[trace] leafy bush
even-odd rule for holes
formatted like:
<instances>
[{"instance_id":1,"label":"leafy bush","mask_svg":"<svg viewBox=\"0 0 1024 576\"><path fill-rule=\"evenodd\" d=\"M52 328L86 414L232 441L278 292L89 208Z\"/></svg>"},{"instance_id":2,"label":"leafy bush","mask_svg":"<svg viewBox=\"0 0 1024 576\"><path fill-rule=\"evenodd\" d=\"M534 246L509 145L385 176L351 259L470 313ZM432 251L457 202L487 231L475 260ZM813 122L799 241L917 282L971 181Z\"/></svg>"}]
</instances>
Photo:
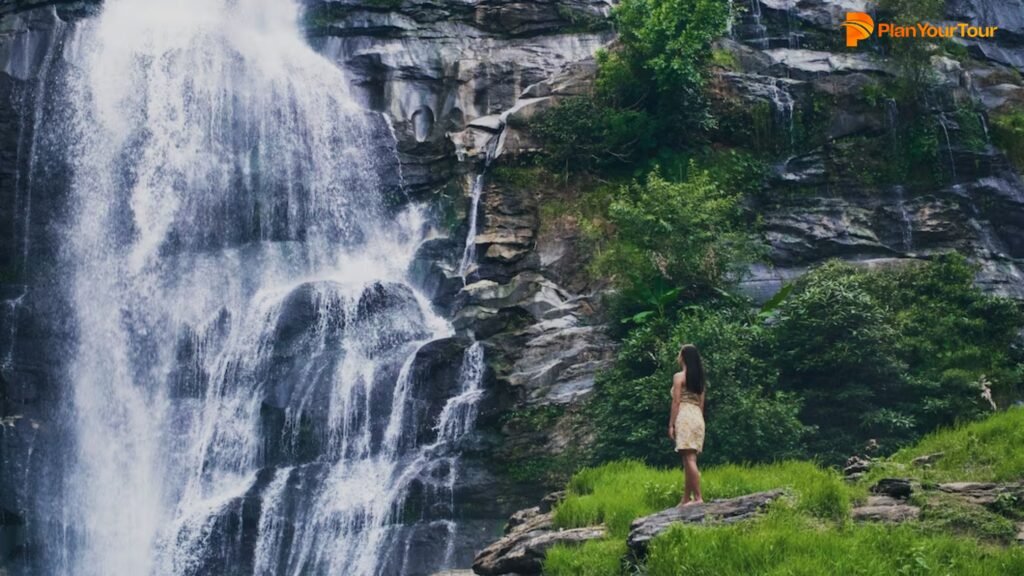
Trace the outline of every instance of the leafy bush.
<instances>
[{"instance_id":1,"label":"leafy bush","mask_svg":"<svg viewBox=\"0 0 1024 576\"><path fill-rule=\"evenodd\" d=\"M644 180L623 186L608 208L607 219L612 236L605 242L594 263L595 272L611 277L627 302L652 302L651 297L678 288L691 295L706 294L709 290L722 286L753 257L754 248L744 223L740 193L722 188L707 170L699 170L693 165L687 179L680 182L665 180L657 169Z\"/></svg>"},{"instance_id":2,"label":"leafy bush","mask_svg":"<svg viewBox=\"0 0 1024 576\"><path fill-rule=\"evenodd\" d=\"M827 461L838 460L867 437L882 432L879 428L889 423L902 426L904 421L899 413L876 414L887 405L883 397L899 381L900 367L893 351L897 334L889 324L886 309L866 288L866 277L844 264L830 263L810 273L780 310L777 326L773 332L780 383L805 399L800 420L819 429L811 445L812 452L824 455Z\"/></svg>"},{"instance_id":3,"label":"leafy bush","mask_svg":"<svg viewBox=\"0 0 1024 576\"><path fill-rule=\"evenodd\" d=\"M549 166L567 173L571 170L587 170L634 162L637 158L648 155L655 143L656 124L653 118L641 111L606 106L593 96L579 96L563 100L559 105L544 113L532 124L534 132L543 143Z\"/></svg>"},{"instance_id":4,"label":"leafy bush","mask_svg":"<svg viewBox=\"0 0 1024 576\"><path fill-rule=\"evenodd\" d=\"M993 116L991 123L991 136L994 143L1001 148L1018 168L1024 170L1024 111L1016 111Z\"/></svg>"},{"instance_id":5,"label":"leafy bush","mask_svg":"<svg viewBox=\"0 0 1024 576\"><path fill-rule=\"evenodd\" d=\"M633 330L624 341L616 367L599 377L590 410L599 423L596 451L600 459L637 458L660 465L675 465L678 459L666 434L669 415L671 375L677 370L675 359L682 342L694 342L701 348L710 377L706 409L708 421L704 460L712 463L732 461L762 462L785 458L801 454L804 428L797 418L800 404L796 397L773 391L775 372L770 364L761 359L758 350L764 346L765 333L744 310L724 306L721 310L699 309L684 311L675 323L662 319L648 321Z\"/></svg>"},{"instance_id":6,"label":"leafy bush","mask_svg":"<svg viewBox=\"0 0 1024 576\"><path fill-rule=\"evenodd\" d=\"M568 172L635 163L664 147L685 147L693 143L693 137L712 125L704 93L705 72L712 55L711 42L725 32L729 16L728 3L717 0L624 0L613 11L620 42L615 50L598 53L599 68L594 94L565 100L558 106L540 116L534 127L552 167Z\"/></svg>"},{"instance_id":7,"label":"leafy bush","mask_svg":"<svg viewBox=\"0 0 1024 576\"><path fill-rule=\"evenodd\" d=\"M818 428L810 441L811 452L831 461L838 461L874 437L888 450L895 449L940 426L952 424L955 420L976 418L991 408L981 395L986 385L998 396L1013 397L1021 381L1021 367L1011 355L1011 346L1024 319L1017 304L1007 299L987 296L973 285L973 269L962 256L951 255L926 264L872 273L839 263L830 263L808 274L780 310L778 322L772 333L780 384L803 398L802 422Z\"/></svg>"}]
</instances>

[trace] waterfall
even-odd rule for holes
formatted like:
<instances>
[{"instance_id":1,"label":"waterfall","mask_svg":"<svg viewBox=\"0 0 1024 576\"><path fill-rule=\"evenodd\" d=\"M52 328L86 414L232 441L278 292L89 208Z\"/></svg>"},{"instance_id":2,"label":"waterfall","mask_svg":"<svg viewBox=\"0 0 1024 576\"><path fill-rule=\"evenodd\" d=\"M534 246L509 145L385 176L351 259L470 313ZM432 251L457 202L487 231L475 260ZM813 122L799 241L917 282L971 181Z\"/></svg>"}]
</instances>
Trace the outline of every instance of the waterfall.
<instances>
[{"instance_id":1,"label":"waterfall","mask_svg":"<svg viewBox=\"0 0 1024 576\"><path fill-rule=\"evenodd\" d=\"M351 96L345 74L309 48L299 27L299 8L288 0L106 0L100 16L79 25L65 50L64 87L74 117L64 137L72 172L69 219L60 255L69 279L76 337L65 373L69 386L66 413L74 438L65 479L62 548L49 562L46 573L87 576L238 574L280 575L379 574L387 552L399 545L402 502L410 486L441 463L449 469L445 482L455 482L453 442L473 424L483 356L478 345L467 348L458 390L436 416L436 440L424 440L415 426L418 358L428 344L451 335L451 328L406 279L407 268L428 226L420 207L388 212L385 157L367 150L368 142L395 142L380 116L362 110Z\"/></svg>"},{"instance_id":2,"label":"waterfall","mask_svg":"<svg viewBox=\"0 0 1024 576\"><path fill-rule=\"evenodd\" d=\"M469 223L469 227L458 272L464 283L466 282L467 275L470 269L476 262L476 241L479 213L479 205L485 182L485 171L481 171L474 179L471 189L471 204L468 217Z\"/></svg>"}]
</instances>

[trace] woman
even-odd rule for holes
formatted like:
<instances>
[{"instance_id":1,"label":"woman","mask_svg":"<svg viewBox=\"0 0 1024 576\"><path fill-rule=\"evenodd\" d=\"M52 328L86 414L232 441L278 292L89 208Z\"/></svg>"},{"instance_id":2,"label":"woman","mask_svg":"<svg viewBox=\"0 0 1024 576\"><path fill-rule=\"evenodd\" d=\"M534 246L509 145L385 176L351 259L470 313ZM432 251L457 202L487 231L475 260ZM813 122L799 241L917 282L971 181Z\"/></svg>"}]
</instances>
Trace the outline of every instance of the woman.
<instances>
[{"instance_id":1,"label":"woman","mask_svg":"<svg viewBox=\"0 0 1024 576\"><path fill-rule=\"evenodd\" d=\"M697 348L690 343L682 346L677 359L681 371L673 376L671 414L669 424L668 435L675 443L676 451L681 455L685 481L683 497L679 506L703 503L700 485L700 474L697 464L697 455L702 451L705 431L704 408L706 382L702 359Z\"/></svg>"}]
</instances>

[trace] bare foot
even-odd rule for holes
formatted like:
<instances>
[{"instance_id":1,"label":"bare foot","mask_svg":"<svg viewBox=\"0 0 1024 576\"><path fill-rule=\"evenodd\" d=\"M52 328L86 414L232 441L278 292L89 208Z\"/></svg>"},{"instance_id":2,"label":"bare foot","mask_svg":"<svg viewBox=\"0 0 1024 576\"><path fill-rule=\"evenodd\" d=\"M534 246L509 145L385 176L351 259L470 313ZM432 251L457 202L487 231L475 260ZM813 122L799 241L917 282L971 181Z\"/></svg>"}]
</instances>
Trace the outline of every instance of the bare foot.
<instances>
[{"instance_id":1,"label":"bare foot","mask_svg":"<svg viewBox=\"0 0 1024 576\"><path fill-rule=\"evenodd\" d=\"M702 498L698 498L698 499L693 500L689 503L692 504L703 504L704 502Z\"/></svg>"},{"instance_id":2,"label":"bare foot","mask_svg":"<svg viewBox=\"0 0 1024 576\"><path fill-rule=\"evenodd\" d=\"M703 501L694 500L692 500L681 504L681 507L686 507L691 506L695 504L701 503Z\"/></svg>"},{"instance_id":3,"label":"bare foot","mask_svg":"<svg viewBox=\"0 0 1024 576\"><path fill-rule=\"evenodd\" d=\"M687 506L693 503L689 500L684 499L680 501L680 502L677 506L677 507L682 508Z\"/></svg>"}]
</instances>

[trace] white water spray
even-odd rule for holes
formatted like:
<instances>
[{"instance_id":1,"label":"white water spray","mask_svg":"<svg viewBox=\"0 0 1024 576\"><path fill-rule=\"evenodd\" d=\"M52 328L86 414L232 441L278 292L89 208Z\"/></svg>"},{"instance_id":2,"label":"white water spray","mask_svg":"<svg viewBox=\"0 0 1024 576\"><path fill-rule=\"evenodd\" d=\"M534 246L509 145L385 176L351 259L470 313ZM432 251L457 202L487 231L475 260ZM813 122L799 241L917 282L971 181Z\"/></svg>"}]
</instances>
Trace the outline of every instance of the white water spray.
<instances>
[{"instance_id":1,"label":"white water spray","mask_svg":"<svg viewBox=\"0 0 1024 576\"><path fill-rule=\"evenodd\" d=\"M427 342L449 335L450 328L406 281L406 271L426 225L415 207L394 218L385 214L379 171L364 142L389 137L387 127L353 102L344 74L305 45L295 5L286 0L107 0L101 15L81 28L67 51L71 69L65 82L74 106L74 130L68 136L73 167L73 223L64 240L64 255L71 268L78 339L69 371L77 451L67 483L69 543L50 572L88 576L200 575L234 570L256 574L377 574L404 493L433 452L416 446L404 418L414 385L409 376L415 353Z\"/></svg>"}]
</instances>

